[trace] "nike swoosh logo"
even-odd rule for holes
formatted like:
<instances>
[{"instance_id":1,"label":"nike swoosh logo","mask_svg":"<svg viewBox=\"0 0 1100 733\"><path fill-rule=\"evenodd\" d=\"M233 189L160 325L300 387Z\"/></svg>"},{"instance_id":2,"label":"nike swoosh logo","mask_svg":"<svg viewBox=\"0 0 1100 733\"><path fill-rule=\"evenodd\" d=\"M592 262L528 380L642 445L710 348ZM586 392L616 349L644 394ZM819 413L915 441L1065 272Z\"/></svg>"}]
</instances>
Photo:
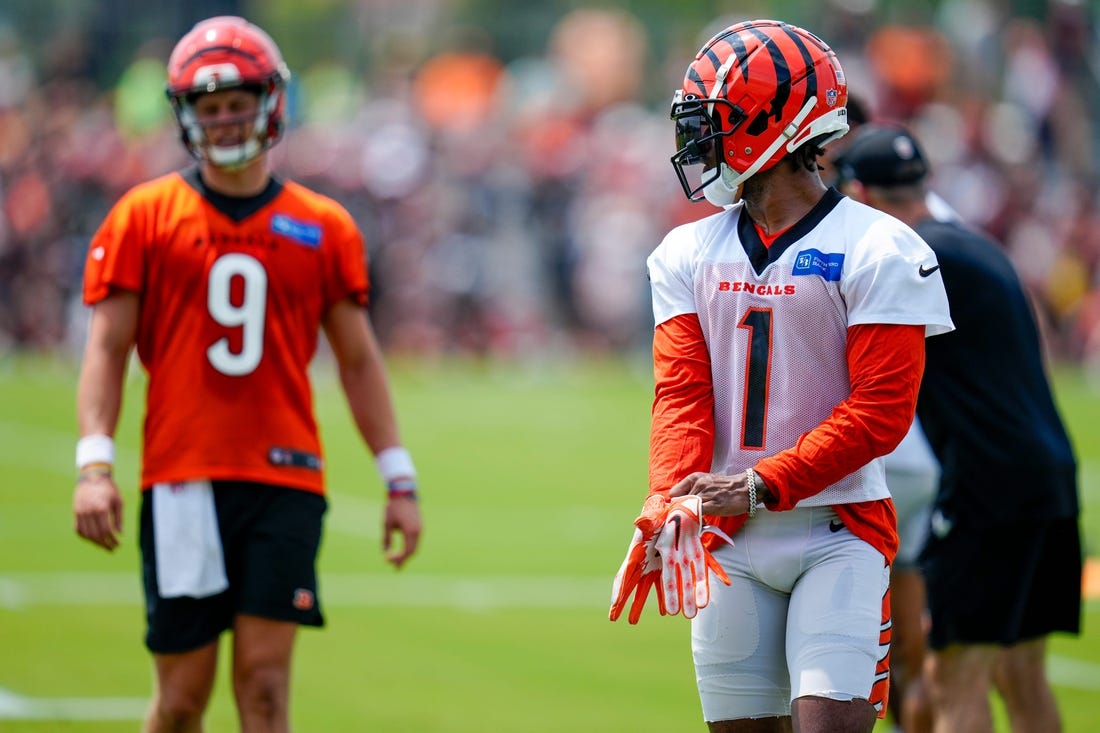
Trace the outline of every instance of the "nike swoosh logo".
<instances>
[{"instance_id":1,"label":"nike swoosh logo","mask_svg":"<svg viewBox=\"0 0 1100 733\"><path fill-rule=\"evenodd\" d=\"M838 532L844 528L844 523L840 520L831 520L829 526L830 531L834 533Z\"/></svg>"},{"instance_id":2,"label":"nike swoosh logo","mask_svg":"<svg viewBox=\"0 0 1100 733\"><path fill-rule=\"evenodd\" d=\"M936 265L931 267L920 266L918 270L918 274L922 277L928 277L935 272L940 269L940 265Z\"/></svg>"},{"instance_id":3,"label":"nike swoosh logo","mask_svg":"<svg viewBox=\"0 0 1100 733\"><path fill-rule=\"evenodd\" d=\"M674 544L675 547L679 547L680 543L681 522L682 518L678 515L674 515L671 519L675 523Z\"/></svg>"}]
</instances>

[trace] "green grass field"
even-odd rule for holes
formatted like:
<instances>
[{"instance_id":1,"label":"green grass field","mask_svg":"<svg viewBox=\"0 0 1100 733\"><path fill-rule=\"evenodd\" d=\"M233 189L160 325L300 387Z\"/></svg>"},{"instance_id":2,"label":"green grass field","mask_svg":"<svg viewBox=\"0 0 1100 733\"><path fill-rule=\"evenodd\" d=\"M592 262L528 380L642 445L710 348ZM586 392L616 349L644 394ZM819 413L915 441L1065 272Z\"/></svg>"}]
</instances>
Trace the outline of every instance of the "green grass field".
<instances>
[{"instance_id":1,"label":"green grass field","mask_svg":"<svg viewBox=\"0 0 1100 733\"><path fill-rule=\"evenodd\" d=\"M606 620L610 587L645 492L650 378L647 365L617 362L577 365L441 363L393 365L393 387L405 436L420 469L425 530L421 553L400 574L386 567L378 545L382 489L327 366L318 367L317 396L328 460L331 501L320 568L328 628L302 631L297 649L292 714L296 731L473 732L492 730L598 733L703 730L691 664L686 620L658 617L653 599L638 627ZM136 546L136 481L142 381L132 379L118 436L118 470L127 503L124 546L112 556L77 539L70 524L75 367L65 362L10 358L0 362L0 705L0 732L136 731L151 688L151 665L142 644L143 621ZM1083 636L1054 638L1051 671L1068 733L1100 730L1100 604L1089 601ZM1083 524L1088 546L1100 555L1100 396L1068 370L1058 374L1058 396L1082 461ZM224 659L206 729L217 733L237 729Z\"/></svg>"}]
</instances>

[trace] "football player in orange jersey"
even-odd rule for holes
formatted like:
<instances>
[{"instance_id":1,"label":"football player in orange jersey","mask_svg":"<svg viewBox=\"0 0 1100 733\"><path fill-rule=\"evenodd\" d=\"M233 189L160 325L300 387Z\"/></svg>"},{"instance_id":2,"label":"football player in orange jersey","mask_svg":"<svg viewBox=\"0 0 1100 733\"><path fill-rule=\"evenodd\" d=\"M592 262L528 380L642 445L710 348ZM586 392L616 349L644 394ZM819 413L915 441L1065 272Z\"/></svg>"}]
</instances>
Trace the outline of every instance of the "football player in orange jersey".
<instances>
[{"instance_id":1,"label":"football player in orange jersey","mask_svg":"<svg viewBox=\"0 0 1100 733\"><path fill-rule=\"evenodd\" d=\"M115 205L90 243L84 278L84 299L94 309L76 396L79 428L74 514L78 535L110 551L120 544L123 504L113 473L115 434L129 353L135 348L148 377L143 434L140 535L147 618L146 644L154 657L157 685L145 731L199 731L214 681L220 635L231 629L233 685L242 731L287 731L291 655L298 625L323 625L315 568L326 506L323 461L307 371L322 328L336 357L340 380L356 425L389 489L383 520L383 550L398 569L415 553L421 531L415 468L399 434L383 359L366 312L368 280L363 239L349 213L336 202L271 174L265 151L281 137L289 72L276 45L263 30L241 18L224 16L201 21L177 43L168 63L168 94L185 144L199 165L134 187Z\"/></svg>"},{"instance_id":2,"label":"football player in orange jersey","mask_svg":"<svg viewBox=\"0 0 1100 733\"><path fill-rule=\"evenodd\" d=\"M714 584L692 611L692 650L703 717L712 732L869 733L886 710L889 672L889 568L899 545L894 510L880 459L901 441L913 419L924 358L924 337L952 330L948 304L932 250L907 226L824 186L818 170L822 147L846 132L847 85L835 52L813 33L778 21L760 20L731 25L707 42L692 61L671 105L678 143L672 161L688 198L722 206L722 211L673 229L647 259L653 301L655 394L652 413L647 508L658 497L699 497L705 522L734 539L721 545L715 533L703 540L731 584ZM637 554L643 577L654 564L648 552ZM626 599L616 592L610 615L615 618ZM662 588L677 579L661 577Z\"/></svg>"}]
</instances>

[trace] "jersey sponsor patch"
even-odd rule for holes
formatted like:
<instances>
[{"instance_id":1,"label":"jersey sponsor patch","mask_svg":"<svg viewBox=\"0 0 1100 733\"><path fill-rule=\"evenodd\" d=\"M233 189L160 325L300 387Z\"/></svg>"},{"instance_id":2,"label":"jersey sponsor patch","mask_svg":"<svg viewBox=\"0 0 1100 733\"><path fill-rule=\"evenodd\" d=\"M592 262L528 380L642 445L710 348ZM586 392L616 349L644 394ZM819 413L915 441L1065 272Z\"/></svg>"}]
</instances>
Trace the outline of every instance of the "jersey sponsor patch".
<instances>
[{"instance_id":1,"label":"jersey sponsor patch","mask_svg":"<svg viewBox=\"0 0 1100 733\"><path fill-rule=\"evenodd\" d=\"M840 281L844 258L844 253L833 253L825 254L816 249L806 249L797 254L791 274L795 276L804 275L817 275L828 281Z\"/></svg>"},{"instance_id":2,"label":"jersey sponsor patch","mask_svg":"<svg viewBox=\"0 0 1100 733\"><path fill-rule=\"evenodd\" d=\"M322 231L319 225L297 221L283 214L277 214L272 217L271 228L275 233L282 235L310 248L318 248L320 244Z\"/></svg>"}]
</instances>

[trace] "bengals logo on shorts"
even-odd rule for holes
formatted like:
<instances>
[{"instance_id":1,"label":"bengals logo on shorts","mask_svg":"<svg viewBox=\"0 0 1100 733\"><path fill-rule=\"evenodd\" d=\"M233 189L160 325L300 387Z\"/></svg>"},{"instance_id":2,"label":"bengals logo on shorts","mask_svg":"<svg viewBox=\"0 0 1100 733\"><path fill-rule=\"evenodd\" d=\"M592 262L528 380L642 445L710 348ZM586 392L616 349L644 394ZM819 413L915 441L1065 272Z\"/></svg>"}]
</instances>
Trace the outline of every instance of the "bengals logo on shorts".
<instances>
[{"instance_id":1,"label":"bengals logo on shorts","mask_svg":"<svg viewBox=\"0 0 1100 733\"><path fill-rule=\"evenodd\" d=\"M303 611L310 611L314 606L315 600L314 595L310 590L300 588L295 591L293 601L293 606L297 609Z\"/></svg>"}]
</instances>

